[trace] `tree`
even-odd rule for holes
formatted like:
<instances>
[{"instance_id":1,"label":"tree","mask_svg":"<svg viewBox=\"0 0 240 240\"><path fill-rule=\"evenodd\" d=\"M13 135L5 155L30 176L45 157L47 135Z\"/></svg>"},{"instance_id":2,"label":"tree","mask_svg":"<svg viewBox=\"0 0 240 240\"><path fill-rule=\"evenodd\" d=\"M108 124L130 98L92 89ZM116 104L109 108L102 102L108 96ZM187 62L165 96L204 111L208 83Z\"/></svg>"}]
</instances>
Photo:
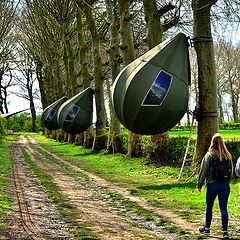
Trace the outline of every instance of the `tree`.
<instances>
[{"instance_id":1,"label":"tree","mask_svg":"<svg viewBox=\"0 0 240 240\"><path fill-rule=\"evenodd\" d=\"M95 100L96 106L96 116L95 139L93 148L97 150L106 149L106 137L105 133L106 121L106 112L104 102L104 87L103 89L104 77L103 66L100 47L100 35L97 28L93 15L91 2L85 2L79 1L79 6L85 14L88 27L91 34L92 46L93 71L94 75Z\"/></svg>"},{"instance_id":2,"label":"tree","mask_svg":"<svg viewBox=\"0 0 240 240\"><path fill-rule=\"evenodd\" d=\"M217 111L218 107L217 102L217 90L216 75L215 66L214 51L211 28L210 14L211 8L216 2L215 0L204 0L200 1L196 0L192 0L193 18L194 47L197 55L198 71L199 104L198 106L201 116L201 117L198 121L198 128L197 147L195 156L195 160L197 167L199 167L203 156L207 151L209 144L214 133L218 132L218 120Z\"/></svg>"},{"instance_id":3,"label":"tree","mask_svg":"<svg viewBox=\"0 0 240 240\"><path fill-rule=\"evenodd\" d=\"M215 46L215 56L216 64L217 82L217 89L218 101L219 119L219 123L222 123L224 120L224 112L223 108L224 102L224 98L226 94L226 89L225 87L226 83L224 75L225 75L224 64L225 66L225 60L223 54L223 50L222 45L220 40Z\"/></svg>"},{"instance_id":4,"label":"tree","mask_svg":"<svg viewBox=\"0 0 240 240\"><path fill-rule=\"evenodd\" d=\"M15 14L17 6L18 6L19 2L15 2L14 0L4 0L0 1L0 112L3 113L8 113L7 98L8 95L7 90L11 85L12 83L11 67L11 63L13 56L13 32L12 30L15 18Z\"/></svg>"},{"instance_id":5,"label":"tree","mask_svg":"<svg viewBox=\"0 0 240 240\"><path fill-rule=\"evenodd\" d=\"M10 63L4 63L6 64L1 64L0 69L0 113L5 114L3 113L8 113L8 103L7 99L8 95L8 90L13 84L11 70L9 64Z\"/></svg>"},{"instance_id":6,"label":"tree","mask_svg":"<svg viewBox=\"0 0 240 240\"><path fill-rule=\"evenodd\" d=\"M224 82L224 89L229 95L231 100L231 104L233 120L234 122L238 122L239 108L238 108L240 93L240 66L239 62L240 54L240 50L238 47L234 47L232 43L230 42L221 41L220 44L222 56L221 55L223 65L222 66L221 70L222 82Z\"/></svg>"},{"instance_id":7,"label":"tree","mask_svg":"<svg viewBox=\"0 0 240 240\"><path fill-rule=\"evenodd\" d=\"M115 153L122 153L123 151L122 141L121 136L121 128L120 123L114 111L113 110L112 101L110 91L110 87L113 83L120 71L120 66L121 60L119 44L119 35L118 31L119 27L119 20L117 12L117 1L115 0L105 0L106 5L107 9L107 15L108 21L110 25L110 45L107 51L109 55L110 64L111 72L111 79L108 79L107 84L108 95L110 108L110 120L109 133L107 147L108 152Z\"/></svg>"},{"instance_id":8,"label":"tree","mask_svg":"<svg viewBox=\"0 0 240 240\"><path fill-rule=\"evenodd\" d=\"M135 59L134 44L132 30L130 23L131 16L130 11L130 5L131 1L129 0L118 0L118 11L120 19L120 48L122 52L124 65L128 65L130 63ZM134 132L129 131L128 138L128 151L127 155L128 157L132 157L141 155L142 152L141 147L141 135L133 133Z\"/></svg>"},{"instance_id":9,"label":"tree","mask_svg":"<svg viewBox=\"0 0 240 240\"><path fill-rule=\"evenodd\" d=\"M37 79L35 73L35 67L33 59L25 52L24 54L24 50L19 49L20 53L20 58L21 60L15 62L16 66L14 77L16 84L20 87L20 91L15 93L17 96L25 99L29 101L29 105L32 119L32 132L36 132L36 111L34 101L38 96L38 90L34 87L34 83L36 83Z\"/></svg>"},{"instance_id":10,"label":"tree","mask_svg":"<svg viewBox=\"0 0 240 240\"><path fill-rule=\"evenodd\" d=\"M63 61L61 36L61 32L55 18L51 14L51 1L46 2L41 0L35 1L26 0L26 3L19 18L19 25L21 29L20 40L25 49L31 54L37 67L37 75L41 92L46 94L43 99L43 107L47 106L61 97L66 94L63 70Z\"/></svg>"},{"instance_id":11,"label":"tree","mask_svg":"<svg viewBox=\"0 0 240 240\"><path fill-rule=\"evenodd\" d=\"M82 10L78 7L76 11L77 11L77 17L76 15L77 23L77 28L76 28L78 39L78 48L79 50L78 59L80 67L79 79L81 79L79 82L80 88L82 85L84 89L85 89L91 86L93 78L89 71L88 66L88 52L89 41L88 41L84 39L88 39L86 36L86 29L84 29L83 14ZM91 125L84 133L83 146L86 148L92 148L93 144L94 138L93 126Z\"/></svg>"},{"instance_id":12,"label":"tree","mask_svg":"<svg viewBox=\"0 0 240 240\"><path fill-rule=\"evenodd\" d=\"M155 0L143 0L144 12L146 24L147 31L146 38L145 38L148 48L150 49L154 47L161 42L162 42L163 34L166 31L177 24L179 19L179 14L174 13L166 22L167 23L163 23L160 21L162 16L167 13L176 8L175 7L172 3L170 3L166 4L161 7L157 8L157 1ZM165 140L169 138L168 132L164 132L166 133L156 134L151 136L152 141L156 144L161 144L161 140Z\"/></svg>"}]
</instances>

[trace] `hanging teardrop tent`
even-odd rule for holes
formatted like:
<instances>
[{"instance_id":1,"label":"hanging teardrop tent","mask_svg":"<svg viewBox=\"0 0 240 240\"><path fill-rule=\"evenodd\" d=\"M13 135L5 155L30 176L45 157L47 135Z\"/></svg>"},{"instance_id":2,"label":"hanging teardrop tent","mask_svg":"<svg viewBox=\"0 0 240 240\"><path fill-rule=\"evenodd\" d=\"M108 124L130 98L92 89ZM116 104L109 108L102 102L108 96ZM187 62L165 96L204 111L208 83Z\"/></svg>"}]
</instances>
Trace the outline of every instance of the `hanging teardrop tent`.
<instances>
[{"instance_id":1,"label":"hanging teardrop tent","mask_svg":"<svg viewBox=\"0 0 240 240\"><path fill-rule=\"evenodd\" d=\"M87 88L64 103L60 108L58 112L58 122L61 128L66 132L72 134L76 134L81 133L85 131L89 128L92 123L93 107L93 92L94 92L92 88Z\"/></svg>"},{"instance_id":2,"label":"hanging teardrop tent","mask_svg":"<svg viewBox=\"0 0 240 240\"><path fill-rule=\"evenodd\" d=\"M58 130L60 127L57 120L57 114L58 110L63 103L68 99L64 96L53 103L49 106L45 108L42 114L41 118L41 122L43 126L50 130Z\"/></svg>"},{"instance_id":3,"label":"hanging teardrop tent","mask_svg":"<svg viewBox=\"0 0 240 240\"><path fill-rule=\"evenodd\" d=\"M168 39L155 47L125 67L118 75L114 83L112 92L113 106L116 114L122 124L132 132L144 135L150 135L164 132L170 129L180 121L187 109L188 101L188 89L190 82L190 72L187 37L183 33L179 33L175 37Z\"/></svg>"}]
</instances>

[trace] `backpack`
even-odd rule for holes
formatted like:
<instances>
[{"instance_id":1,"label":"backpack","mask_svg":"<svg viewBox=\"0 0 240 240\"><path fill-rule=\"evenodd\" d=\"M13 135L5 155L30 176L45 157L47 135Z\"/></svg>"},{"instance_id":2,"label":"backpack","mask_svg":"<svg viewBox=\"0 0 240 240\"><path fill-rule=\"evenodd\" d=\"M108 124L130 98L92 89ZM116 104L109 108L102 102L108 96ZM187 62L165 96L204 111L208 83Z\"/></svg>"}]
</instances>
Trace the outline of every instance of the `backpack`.
<instances>
[{"instance_id":1,"label":"backpack","mask_svg":"<svg viewBox=\"0 0 240 240\"><path fill-rule=\"evenodd\" d=\"M212 157L210 158L212 158L211 169L211 174L213 179L219 181L225 181L230 179L231 177L231 172L229 160L222 159L222 161L216 156Z\"/></svg>"}]
</instances>

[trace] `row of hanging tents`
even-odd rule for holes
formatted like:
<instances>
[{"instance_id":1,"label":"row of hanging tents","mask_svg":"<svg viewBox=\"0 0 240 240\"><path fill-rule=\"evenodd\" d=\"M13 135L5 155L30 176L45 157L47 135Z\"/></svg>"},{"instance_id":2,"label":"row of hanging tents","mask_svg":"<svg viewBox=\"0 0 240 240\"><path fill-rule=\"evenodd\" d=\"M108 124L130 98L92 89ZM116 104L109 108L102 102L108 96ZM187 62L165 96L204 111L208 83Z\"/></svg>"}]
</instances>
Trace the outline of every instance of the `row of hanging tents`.
<instances>
[{"instance_id":1,"label":"row of hanging tents","mask_svg":"<svg viewBox=\"0 0 240 240\"><path fill-rule=\"evenodd\" d=\"M67 98L63 97L50 105L43 112L41 119L43 126L50 130L56 130L62 128L66 133L74 134L81 133L88 129L92 123L93 109L93 88L88 88L71 98L67 100Z\"/></svg>"},{"instance_id":2,"label":"row of hanging tents","mask_svg":"<svg viewBox=\"0 0 240 240\"><path fill-rule=\"evenodd\" d=\"M112 98L114 110L121 124L131 131L143 135L150 135L164 132L175 126L181 119L187 110L189 93L190 77L190 68L188 50L188 39L183 33L179 33L175 36L166 40L149 51L125 67L119 74L115 80L112 90ZM48 130L55 130L61 128L68 133L74 134L81 133L88 129L92 123L94 89L88 88L69 99L63 97L44 109L42 116L42 123Z\"/></svg>"}]
</instances>

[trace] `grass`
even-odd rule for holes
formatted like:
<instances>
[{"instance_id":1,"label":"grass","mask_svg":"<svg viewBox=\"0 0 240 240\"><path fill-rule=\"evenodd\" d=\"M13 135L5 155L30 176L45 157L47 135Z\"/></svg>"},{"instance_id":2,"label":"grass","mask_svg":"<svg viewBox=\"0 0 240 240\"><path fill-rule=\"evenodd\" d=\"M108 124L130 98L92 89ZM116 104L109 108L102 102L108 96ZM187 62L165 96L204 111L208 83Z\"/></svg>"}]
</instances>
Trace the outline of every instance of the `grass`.
<instances>
[{"instance_id":1,"label":"grass","mask_svg":"<svg viewBox=\"0 0 240 240\"><path fill-rule=\"evenodd\" d=\"M124 155L108 155L103 152L96 154L91 151L72 144L62 143L49 139L39 135L34 136L36 137L40 144L82 168L90 172L92 172L105 179L115 182L124 187L130 190L133 195L141 197L147 200L154 205L160 208L170 209L184 218L191 222L199 222L200 225L204 223L205 201L205 187L201 193L196 191L197 176L181 179L181 181L177 181L180 169L167 166L158 168L145 165L145 159L141 158L126 159ZM231 182L231 192L229 202L229 213L233 229L240 218L240 200L239 196L240 184L238 179ZM217 200L213 211L219 216L219 208L218 210ZM226 132L224 136L228 136Z\"/></svg>"},{"instance_id":2,"label":"grass","mask_svg":"<svg viewBox=\"0 0 240 240\"><path fill-rule=\"evenodd\" d=\"M236 130L237 129L233 130L219 130L219 132L222 136L222 137L226 139L230 139L234 140L236 139L240 139L240 130ZM189 137L190 132L188 131L170 131L169 133L170 137ZM197 131L195 130L193 131L192 132L192 138L197 138Z\"/></svg>"},{"instance_id":3,"label":"grass","mask_svg":"<svg viewBox=\"0 0 240 240\"><path fill-rule=\"evenodd\" d=\"M8 192L10 184L11 165L12 163L9 148L11 143L14 139L13 135L12 137L7 137L7 139L3 140L0 141L0 230L3 230L6 226L5 218L10 211L12 207L12 199L9 195Z\"/></svg>"}]
</instances>

